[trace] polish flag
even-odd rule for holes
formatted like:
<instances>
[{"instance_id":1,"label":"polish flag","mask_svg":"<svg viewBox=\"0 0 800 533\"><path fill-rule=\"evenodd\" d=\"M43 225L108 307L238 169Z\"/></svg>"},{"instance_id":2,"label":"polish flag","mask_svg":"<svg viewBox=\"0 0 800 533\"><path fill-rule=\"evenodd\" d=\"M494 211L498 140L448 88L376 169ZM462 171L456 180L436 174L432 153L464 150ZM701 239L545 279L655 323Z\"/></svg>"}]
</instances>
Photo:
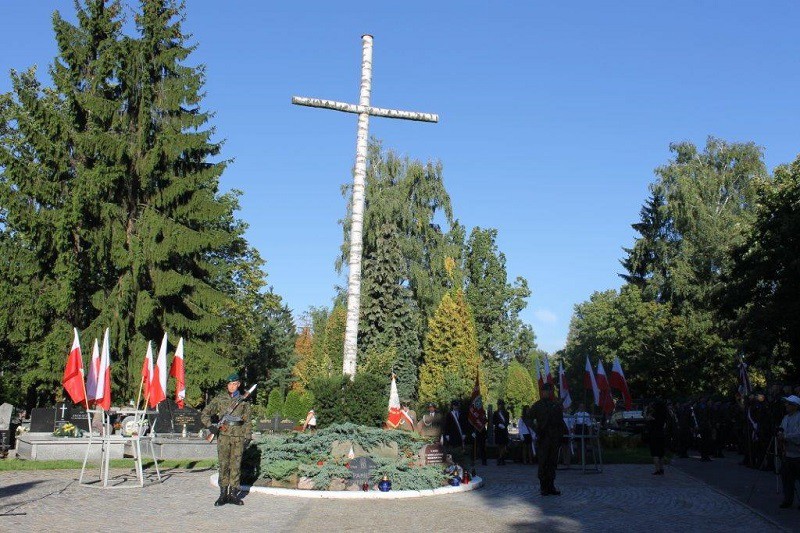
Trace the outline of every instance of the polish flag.
<instances>
[{"instance_id":1,"label":"polish flag","mask_svg":"<svg viewBox=\"0 0 800 533\"><path fill-rule=\"evenodd\" d=\"M544 369L543 380L552 385L554 385L554 379L550 370L549 358L546 354L543 359Z\"/></svg>"},{"instance_id":2,"label":"polish flag","mask_svg":"<svg viewBox=\"0 0 800 533\"><path fill-rule=\"evenodd\" d=\"M613 412L614 408L613 398L611 396L609 383L601 360L599 360L597 370L597 382L600 393L600 403L599 405L604 413L609 414Z\"/></svg>"},{"instance_id":3,"label":"polish flag","mask_svg":"<svg viewBox=\"0 0 800 533\"><path fill-rule=\"evenodd\" d=\"M87 400L91 403L93 403L97 397L98 384L99 380L100 360L100 353L98 341L95 338L93 346L91 359L88 372L86 389Z\"/></svg>"},{"instance_id":4,"label":"polish flag","mask_svg":"<svg viewBox=\"0 0 800 533\"><path fill-rule=\"evenodd\" d=\"M563 406L565 409L570 407L572 402L570 392L568 388L566 377L562 362L560 362L559 367L559 391Z\"/></svg>"},{"instance_id":5,"label":"polish flag","mask_svg":"<svg viewBox=\"0 0 800 533\"><path fill-rule=\"evenodd\" d=\"M150 385L150 395L148 403L150 407L155 407L161 402L166 399L167 383L167 370L166 366L167 350L167 335L165 332L160 348L156 364L154 367Z\"/></svg>"},{"instance_id":6,"label":"polish flag","mask_svg":"<svg viewBox=\"0 0 800 533\"><path fill-rule=\"evenodd\" d=\"M624 399L626 411L632 409L632 398L630 394L626 379L624 374L618 357L615 357L612 367L612 372L610 378L610 386L620 391Z\"/></svg>"},{"instance_id":7,"label":"polish flag","mask_svg":"<svg viewBox=\"0 0 800 533\"><path fill-rule=\"evenodd\" d=\"M176 403L180 409L184 409L185 389L185 378L184 355L184 349L183 340L181 336L170 369L170 376L174 377L176 381L175 398Z\"/></svg>"},{"instance_id":8,"label":"polish flag","mask_svg":"<svg viewBox=\"0 0 800 533\"><path fill-rule=\"evenodd\" d=\"M111 365L110 358L109 333L109 328L106 328L103 339L97 381L97 387L94 400L96 405L106 411L110 409L111 403L111 380L110 369Z\"/></svg>"},{"instance_id":9,"label":"polish flag","mask_svg":"<svg viewBox=\"0 0 800 533\"><path fill-rule=\"evenodd\" d=\"M145 401L147 401L150 395L150 385L153 373L153 356L152 341L148 341L147 349L141 372L143 380L143 390Z\"/></svg>"},{"instance_id":10,"label":"polish flag","mask_svg":"<svg viewBox=\"0 0 800 533\"><path fill-rule=\"evenodd\" d=\"M588 355L586 358L586 362L584 378L584 389L591 389L593 394L595 405L600 406L600 393L597 382L595 378L593 370L589 360Z\"/></svg>"},{"instance_id":11,"label":"polish flag","mask_svg":"<svg viewBox=\"0 0 800 533\"><path fill-rule=\"evenodd\" d=\"M74 338L72 347L69 353L62 380L62 384L73 402L77 404L86 400L84 384L84 373L82 357L78 333L77 329L74 327Z\"/></svg>"},{"instance_id":12,"label":"polish flag","mask_svg":"<svg viewBox=\"0 0 800 533\"><path fill-rule=\"evenodd\" d=\"M399 426L402 420L402 416L400 402L394 374L393 374L390 388L390 392L388 408L388 416L386 426L390 428L395 429Z\"/></svg>"},{"instance_id":13,"label":"polish flag","mask_svg":"<svg viewBox=\"0 0 800 533\"><path fill-rule=\"evenodd\" d=\"M536 361L536 367L537 381L539 393L540 398L542 394L542 390L544 382L543 376L541 370L539 358L537 356Z\"/></svg>"}]
</instances>

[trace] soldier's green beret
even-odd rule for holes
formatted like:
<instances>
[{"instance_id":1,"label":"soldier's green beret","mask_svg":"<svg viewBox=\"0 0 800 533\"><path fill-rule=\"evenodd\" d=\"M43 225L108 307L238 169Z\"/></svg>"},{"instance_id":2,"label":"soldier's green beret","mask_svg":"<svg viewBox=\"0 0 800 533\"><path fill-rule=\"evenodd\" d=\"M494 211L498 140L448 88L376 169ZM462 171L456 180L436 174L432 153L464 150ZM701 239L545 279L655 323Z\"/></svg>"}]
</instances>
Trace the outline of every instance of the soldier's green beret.
<instances>
[{"instance_id":1,"label":"soldier's green beret","mask_svg":"<svg viewBox=\"0 0 800 533\"><path fill-rule=\"evenodd\" d=\"M229 383L232 382L236 382L240 381L240 377L239 377L238 373L231 373L233 374L229 375L227 380Z\"/></svg>"}]
</instances>

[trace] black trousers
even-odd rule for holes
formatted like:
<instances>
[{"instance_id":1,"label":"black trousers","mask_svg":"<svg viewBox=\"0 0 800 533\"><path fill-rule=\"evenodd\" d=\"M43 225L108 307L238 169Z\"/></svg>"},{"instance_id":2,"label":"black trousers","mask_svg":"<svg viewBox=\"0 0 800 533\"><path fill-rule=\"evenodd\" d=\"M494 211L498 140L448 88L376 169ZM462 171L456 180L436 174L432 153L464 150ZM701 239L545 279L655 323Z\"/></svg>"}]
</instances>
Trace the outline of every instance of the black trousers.
<instances>
[{"instance_id":1,"label":"black trousers","mask_svg":"<svg viewBox=\"0 0 800 533\"><path fill-rule=\"evenodd\" d=\"M545 437L539 439L537 443L538 462L538 475L541 490L549 490L553 488L556 474L557 462L559 449L561 442L559 437Z\"/></svg>"},{"instance_id":2,"label":"black trousers","mask_svg":"<svg viewBox=\"0 0 800 533\"><path fill-rule=\"evenodd\" d=\"M781 476L783 486L784 502L791 504L793 503L795 494L795 484L800 478L800 457L784 457L782 461Z\"/></svg>"}]
</instances>

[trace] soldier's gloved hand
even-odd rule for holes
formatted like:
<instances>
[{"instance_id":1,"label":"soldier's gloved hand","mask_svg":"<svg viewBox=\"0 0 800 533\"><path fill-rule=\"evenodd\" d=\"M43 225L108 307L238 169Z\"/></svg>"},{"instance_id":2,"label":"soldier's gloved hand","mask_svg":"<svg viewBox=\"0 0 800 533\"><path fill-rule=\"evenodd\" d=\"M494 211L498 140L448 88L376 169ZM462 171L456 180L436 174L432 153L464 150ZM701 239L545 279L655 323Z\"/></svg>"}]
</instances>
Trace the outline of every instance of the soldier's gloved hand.
<instances>
[{"instance_id":1,"label":"soldier's gloved hand","mask_svg":"<svg viewBox=\"0 0 800 533\"><path fill-rule=\"evenodd\" d=\"M210 433L216 437L218 437L220 432L220 431L219 427L215 426L211 426L209 429Z\"/></svg>"}]
</instances>

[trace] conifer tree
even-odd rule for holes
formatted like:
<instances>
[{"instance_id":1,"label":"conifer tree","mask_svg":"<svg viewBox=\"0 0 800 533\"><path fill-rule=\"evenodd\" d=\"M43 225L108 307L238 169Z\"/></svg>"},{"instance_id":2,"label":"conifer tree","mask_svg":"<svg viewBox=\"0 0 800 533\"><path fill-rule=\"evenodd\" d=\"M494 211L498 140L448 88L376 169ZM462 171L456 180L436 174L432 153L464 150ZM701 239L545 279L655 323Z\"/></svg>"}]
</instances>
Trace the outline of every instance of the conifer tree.
<instances>
[{"instance_id":1,"label":"conifer tree","mask_svg":"<svg viewBox=\"0 0 800 533\"><path fill-rule=\"evenodd\" d=\"M516 414L520 413L523 407L532 405L538 398L538 392L530 375L523 365L515 360L512 360L508 366L506 380L504 387L503 394L507 405L514 406Z\"/></svg>"},{"instance_id":2,"label":"conifer tree","mask_svg":"<svg viewBox=\"0 0 800 533\"><path fill-rule=\"evenodd\" d=\"M473 388L476 375L481 361L478 352L475 326L462 289L457 289L451 294L445 294L437 310L430 320L424 346L424 360L419 373L419 399L423 402L435 402L439 404L445 404L454 399L468 398ZM486 395L485 379L481 379L482 395Z\"/></svg>"}]
</instances>

